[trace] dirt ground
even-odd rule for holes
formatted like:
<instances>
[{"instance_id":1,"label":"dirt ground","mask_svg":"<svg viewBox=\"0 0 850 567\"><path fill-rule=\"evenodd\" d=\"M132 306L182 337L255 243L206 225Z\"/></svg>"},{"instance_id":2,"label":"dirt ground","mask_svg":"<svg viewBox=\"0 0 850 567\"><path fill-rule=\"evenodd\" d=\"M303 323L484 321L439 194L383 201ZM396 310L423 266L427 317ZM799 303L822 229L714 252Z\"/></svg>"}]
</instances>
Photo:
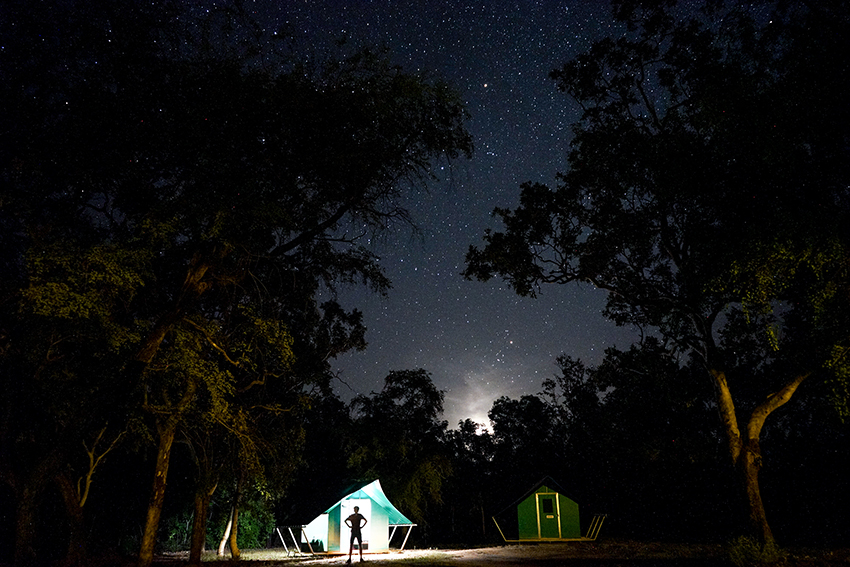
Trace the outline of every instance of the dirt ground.
<instances>
[{"instance_id":1,"label":"dirt ground","mask_svg":"<svg viewBox=\"0 0 850 567\"><path fill-rule=\"evenodd\" d=\"M731 566L726 547L720 544L712 545L657 543L611 540L601 540L596 542L581 542L511 545L466 549L428 549L365 555L365 563L376 563L383 567L414 565L441 567L544 567L567 566L612 567L616 566L633 567L659 566L666 567ZM281 550L251 550L243 552L242 561L264 567L287 567L343 565L347 562L347 556L319 557L289 557ZM787 567L850 567L850 548L830 550L798 549L787 550L787 556L781 564ZM185 562L185 557L176 555L157 557L157 567L176 567ZM233 566L234 562L218 560L211 556L204 558L210 567ZM355 555L353 563L360 563Z\"/></svg>"}]
</instances>

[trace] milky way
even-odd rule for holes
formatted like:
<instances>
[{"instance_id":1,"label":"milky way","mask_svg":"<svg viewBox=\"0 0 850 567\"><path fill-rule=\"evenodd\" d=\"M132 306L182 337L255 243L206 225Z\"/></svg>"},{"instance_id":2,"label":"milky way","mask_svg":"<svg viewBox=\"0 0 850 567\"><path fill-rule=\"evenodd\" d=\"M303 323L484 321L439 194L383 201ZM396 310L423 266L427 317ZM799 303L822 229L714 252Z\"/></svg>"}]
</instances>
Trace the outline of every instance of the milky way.
<instances>
[{"instance_id":1,"label":"milky way","mask_svg":"<svg viewBox=\"0 0 850 567\"><path fill-rule=\"evenodd\" d=\"M343 291L342 302L364 310L369 346L366 351L342 356L334 365L341 379L337 390L344 399L379 390L388 371L421 368L430 372L437 386L446 392L445 417L451 426L468 417L483 424L494 399L502 395L514 397L540 392L542 381L556 372L555 358L563 353L596 363L607 346L627 346L635 335L602 319L604 293L589 287L549 286L535 299L520 298L501 281L473 282L463 280L464 256L470 244L480 245L485 227L499 228L490 214L494 207L514 207L524 180L554 184L556 172L565 170L571 125L579 118L578 109L554 85L547 74L588 46L591 40L609 30L608 3L585 0L526 2L317 1L284 3L274 13L277 25L287 27L316 45L344 35L357 42L387 47L404 70L435 73L453 85L467 105L476 148L473 159L440 164L436 170L440 180L411 195L409 202L419 233L403 228L374 248L394 286L387 297L374 297L364 290Z\"/></svg>"}]
</instances>

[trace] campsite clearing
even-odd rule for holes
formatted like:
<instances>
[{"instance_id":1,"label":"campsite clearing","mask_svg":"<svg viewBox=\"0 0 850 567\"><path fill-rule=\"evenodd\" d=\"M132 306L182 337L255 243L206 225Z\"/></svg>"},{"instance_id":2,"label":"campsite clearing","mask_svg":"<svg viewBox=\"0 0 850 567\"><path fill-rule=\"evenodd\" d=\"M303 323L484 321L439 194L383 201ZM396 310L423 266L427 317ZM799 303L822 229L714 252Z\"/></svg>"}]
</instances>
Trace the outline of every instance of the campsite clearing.
<instances>
[{"instance_id":1,"label":"campsite clearing","mask_svg":"<svg viewBox=\"0 0 850 567\"><path fill-rule=\"evenodd\" d=\"M440 567L535 567L576 566L609 567L617 566L702 567L731 565L726 546L719 544L684 544L605 539L594 542L551 543L511 545L465 549L411 549L400 552L366 555L366 563L376 563L383 567L398 565L414 565ZM281 550L250 550L243 552L242 560L263 567L278 567L344 565L348 556L287 558ZM784 567L850 567L850 548L816 549L790 548ZM185 564L185 555L159 556L154 564L158 567L177 567ZM229 567L235 564L225 560L215 560L214 556L205 557L205 565L212 567Z\"/></svg>"}]
</instances>

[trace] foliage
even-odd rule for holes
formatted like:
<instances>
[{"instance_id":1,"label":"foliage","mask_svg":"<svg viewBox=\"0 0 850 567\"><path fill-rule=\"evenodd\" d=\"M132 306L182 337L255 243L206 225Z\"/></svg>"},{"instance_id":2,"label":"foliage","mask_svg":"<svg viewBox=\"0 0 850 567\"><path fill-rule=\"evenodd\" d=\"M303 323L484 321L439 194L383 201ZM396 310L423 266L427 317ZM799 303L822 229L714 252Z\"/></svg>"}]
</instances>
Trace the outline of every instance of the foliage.
<instances>
[{"instance_id":1,"label":"foliage","mask_svg":"<svg viewBox=\"0 0 850 567\"><path fill-rule=\"evenodd\" d=\"M564 467L573 486L573 498L597 511L606 511L619 525L618 535L642 539L661 537L686 540L700 536L708 539L728 537L729 503L719 496L728 494L729 474L716 461L722 446L713 429L716 411L709 402L712 394L709 382L699 379L703 370L683 365L670 350L653 337L649 337L625 350L607 348L602 363L590 368L566 356L559 359L560 372L547 384L544 392L555 410L563 416L566 423L564 451L569 457Z\"/></svg>"},{"instance_id":2,"label":"foliage","mask_svg":"<svg viewBox=\"0 0 850 567\"><path fill-rule=\"evenodd\" d=\"M744 536L740 536L731 542L729 548L729 560L737 567L748 567L760 565L775 565L784 564L786 559L786 554L772 542L767 544L762 544L755 540Z\"/></svg>"},{"instance_id":3,"label":"foliage","mask_svg":"<svg viewBox=\"0 0 850 567\"><path fill-rule=\"evenodd\" d=\"M850 369L847 364L847 352L845 348L836 347L835 354L828 364L828 366L835 374L835 379L830 381L832 387L830 392L833 403L840 418L845 423L850 421Z\"/></svg>"},{"instance_id":4,"label":"foliage","mask_svg":"<svg viewBox=\"0 0 850 567\"><path fill-rule=\"evenodd\" d=\"M239 512L238 547L246 549L260 549L266 547L270 535L273 531L275 526L275 519L269 508L269 502L260 491L252 489L244 500ZM213 549L217 548L228 520L232 491L222 490L216 499L217 505L213 506L215 512L207 527L206 538L206 549Z\"/></svg>"},{"instance_id":5,"label":"foliage","mask_svg":"<svg viewBox=\"0 0 850 567\"><path fill-rule=\"evenodd\" d=\"M268 502L260 492L252 489L249 496L243 500L243 506L240 510L238 538L239 548L254 549L264 548L275 526L274 518L269 509ZM163 518L160 528L159 545L162 550L170 552L187 551L191 542L193 513L191 506L177 507ZM206 541L206 549L213 549L217 547L227 521L227 513L219 512L229 512L230 499L232 495L231 491L221 490L212 507L211 521L207 524Z\"/></svg>"},{"instance_id":6,"label":"foliage","mask_svg":"<svg viewBox=\"0 0 850 567\"><path fill-rule=\"evenodd\" d=\"M188 549L191 537L192 515L191 510L186 510L181 514L175 515L167 518L162 523L159 539L162 550L168 552L173 552L184 551Z\"/></svg>"},{"instance_id":7,"label":"foliage","mask_svg":"<svg viewBox=\"0 0 850 567\"><path fill-rule=\"evenodd\" d=\"M492 440L494 447L493 463L500 485L506 488L512 485L529 486L544 476L553 475L558 476L568 459L563 441L567 433L559 422L553 408L537 396L524 395L516 400L504 396L494 401L493 405L488 414L492 427ZM522 467L517 467L517 463L522 463Z\"/></svg>"},{"instance_id":8,"label":"foliage","mask_svg":"<svg viewBox=\"0 0 850 567\"><path fill-rule=\"evenodd\" d=\"M360 478L380 478L390 498L417 523L424 524L429 503L441 503L444 480L451 474L451 466L443 445L447 423L440 419L443 408L444 393L435 387L428 372L423 369L392 371L386 377L383 389L371 397L359 396L350 402L355 415L354 422L356 445L349 459L349 466L357 472Z\"/></svg>"},{"instance_id":9,"label":"foliage","mask_svg":"<svg viewBox=\"0 0 850 567\"><path fill-rule=\"evenodd\" d=\"M443 505L439 507L439 521L430 522L435 526L435 531L441 527L443 532L434 534L438 541L470 542L483 540L489 533L489 519L488 514L494 484L499 475L497 465L493 462L495 454L495 446L492 436L482 425L467 419L458 424L457 428L446 431L446 443L452 467L452 474L445 483Z\"/></svg>"},{"instance_id":10,"label":"foliage","mask_svg":"<svg viewBox=\"0 0 850 567\"><path fill-rule=\"evenodd\" d=\"M369 237L410 221L403 204L409 189L431 181L434 161L471 155L472 146L461 99L440 79L392 66L386 53L357 48L318 58L288 42L269 42L236 0L203 14L179 3L70 2L54 7L12 2L2 24L5 45L0 69L4 141L0 155L0 226L14 244L4 251L3 264L14 268L15 278L3 282L3 376L22 407L39 402L38 422L19 419L19 408L3 403L4 459L19 485L30 474L34 495L43 492L52 472L72 461L68 452L108 423L115 427L130 414L159 444L151 511L142 545L148 554L164 492L172 439L189 439L197 455L198 479L207 491L220 478L250 477L277 493L299 461L300 417L310 387L328 385L331 358L365 344L361 313L336 303L334 293L340 285L361 284L384 294L391 284L365 244ZM28 554L34 547L23 540L18 547ZM30 525L32 518L18 517L19 526ZM36 442L14 444L15 437Z\"/></svg>"},{"instance_id":11,"label":"foliage","mask_svg":"<svg viewBox=\"0 0 850 567\"><path fill-rule=\"evenodd\" d=\"M708 428L717 409L700 374L707 365L728 370L740 414L778 392L792 369L812 369L805 398L777 413L762 435L767 502L787 537L846 533L848 431L824 401L831 392L847 416L846 80L835 53L846 53L846 6L830 1L778 10L767 26L735 7L689 21L673 19L666 3L615 2L615 14L631 35L603 41L553 74L558 86L584 105L567 170L554 188L525 184L517 210L497 209L506 230L486 233L484 248L470 250L468 277L504 276L519 293L533 295L544 282L589 281L610 291L607 315L647 331L643 343L624 350L610 349L596 368L564 356L541 394L498 399L491 410L492 434L467 421L451 432L442 418L443 396L424 369L391 372L382 390L346 405L333 394L330 360L348 350L366 348L363 315L334 298L337 287L359 283L384 294L391 284L365 244L368 237L409 221L405 193L430 179L432 162L470 154L461 98L439 79L392 66L386 53L353 48L319 58L285 41L266 43L238 2L219 4L208 18L185 18L180 3L77 1L48 4L12 0L2 21L0 185L0 387L0 480L3 484L4 543L18 536L16 563L46 558L36 533L49 522L87 533L100 548L136 553L153 462L146 444L171 427L180 448L160 531L163 546L186 549L193 493L212 493L208 546L214 546L242 482L240 546L262 545L273 521L268 511L333 480L380 476L393 502L424 526L412 537L480 541L494 537L489 520L518 490L547 472L563 481L580 504L612 513L611 532L670 537L724 537L730 506L723 497L728 474L713 465L721 439ZM50 484L57 478L85 479L97 436L121 441L99 467L85 505L87 523L74 526L74 506L61 510ZM774 557L750 539L734 544L741 562Z\"/></svg>"},{"instance_id":12,"label":"foliage","mask_svg":"<svg viewBox=\"0 0 850 567\"><path fill-rule=\"evenodd\" d=\"M121 325L114 315L123 312L125 307L144 284L144 278L150 262L149 251L122 249L109 244L99 245L83 251L67 242L56 242L41 248L33 247L28 251L27 270L29 277L29 285L22 293L23 304L36 316L76 320L81 322L95 320L109 340L111 349L126 348L140 341L139 330L129 321L129 325Z\"/></svg>"},{"instance_id":13,"label":"foliage","mask_svg":"<svg viewBox=\"0 0 850 567\"><path fill-rule=\"evenodd\" d=\"M763 462L758 438L768 415L787 402L809 376L823 377L834 355L847 341L846 279L847 215L847 112L841 96L848 84L830 50L847 50L846 37L828 45L819 41L829 29L838 34L850 19L846 6L831 2L803 7L777 4L765 24L740 7L707 1L701 11L677 17L671 3L615 2L613 15L628 32L619 38L606 37L550 75L560 89L582 106L582 119L575 124L568 171L559 175L556 189L534 183L523 184L518 208L494 210L505 230L485 232L483 248L469 247L465 276L484 280L500 275L521 295L535 295L538 286L548 283L588 282L609 292L605 315L618 324L636 326L648 333L656 333L675 351L700 362L717 387L716 401L732 461L741 472L750 500L750 517L766 542L772 539L758 490L757 473Z\"/></svg>"}]
</instances>

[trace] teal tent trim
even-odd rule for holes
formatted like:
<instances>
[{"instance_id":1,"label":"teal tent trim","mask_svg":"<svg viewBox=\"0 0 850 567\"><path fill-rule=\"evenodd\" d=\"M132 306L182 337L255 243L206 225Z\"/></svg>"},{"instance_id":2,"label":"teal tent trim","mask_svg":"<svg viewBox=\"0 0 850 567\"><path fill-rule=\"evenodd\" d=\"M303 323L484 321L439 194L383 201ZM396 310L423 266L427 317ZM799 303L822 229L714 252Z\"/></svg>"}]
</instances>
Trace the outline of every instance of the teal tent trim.
<instances>
[{"instance_id":1,"label":"teal tent trim","mask_svg":"<svg viewBox=\"0 0 850 567\"><path fill-rule=\"evenodd\" d=\"M401 513L388 499L384 493L381 486L380 481L377 479L348 494L324 512L329 513L332 509L341 504L342 500L355 499L361 499L370 498L381 506L387 511L389 526L403 526L414 525L414 523Z\"/></svg>"}]
</instances>

